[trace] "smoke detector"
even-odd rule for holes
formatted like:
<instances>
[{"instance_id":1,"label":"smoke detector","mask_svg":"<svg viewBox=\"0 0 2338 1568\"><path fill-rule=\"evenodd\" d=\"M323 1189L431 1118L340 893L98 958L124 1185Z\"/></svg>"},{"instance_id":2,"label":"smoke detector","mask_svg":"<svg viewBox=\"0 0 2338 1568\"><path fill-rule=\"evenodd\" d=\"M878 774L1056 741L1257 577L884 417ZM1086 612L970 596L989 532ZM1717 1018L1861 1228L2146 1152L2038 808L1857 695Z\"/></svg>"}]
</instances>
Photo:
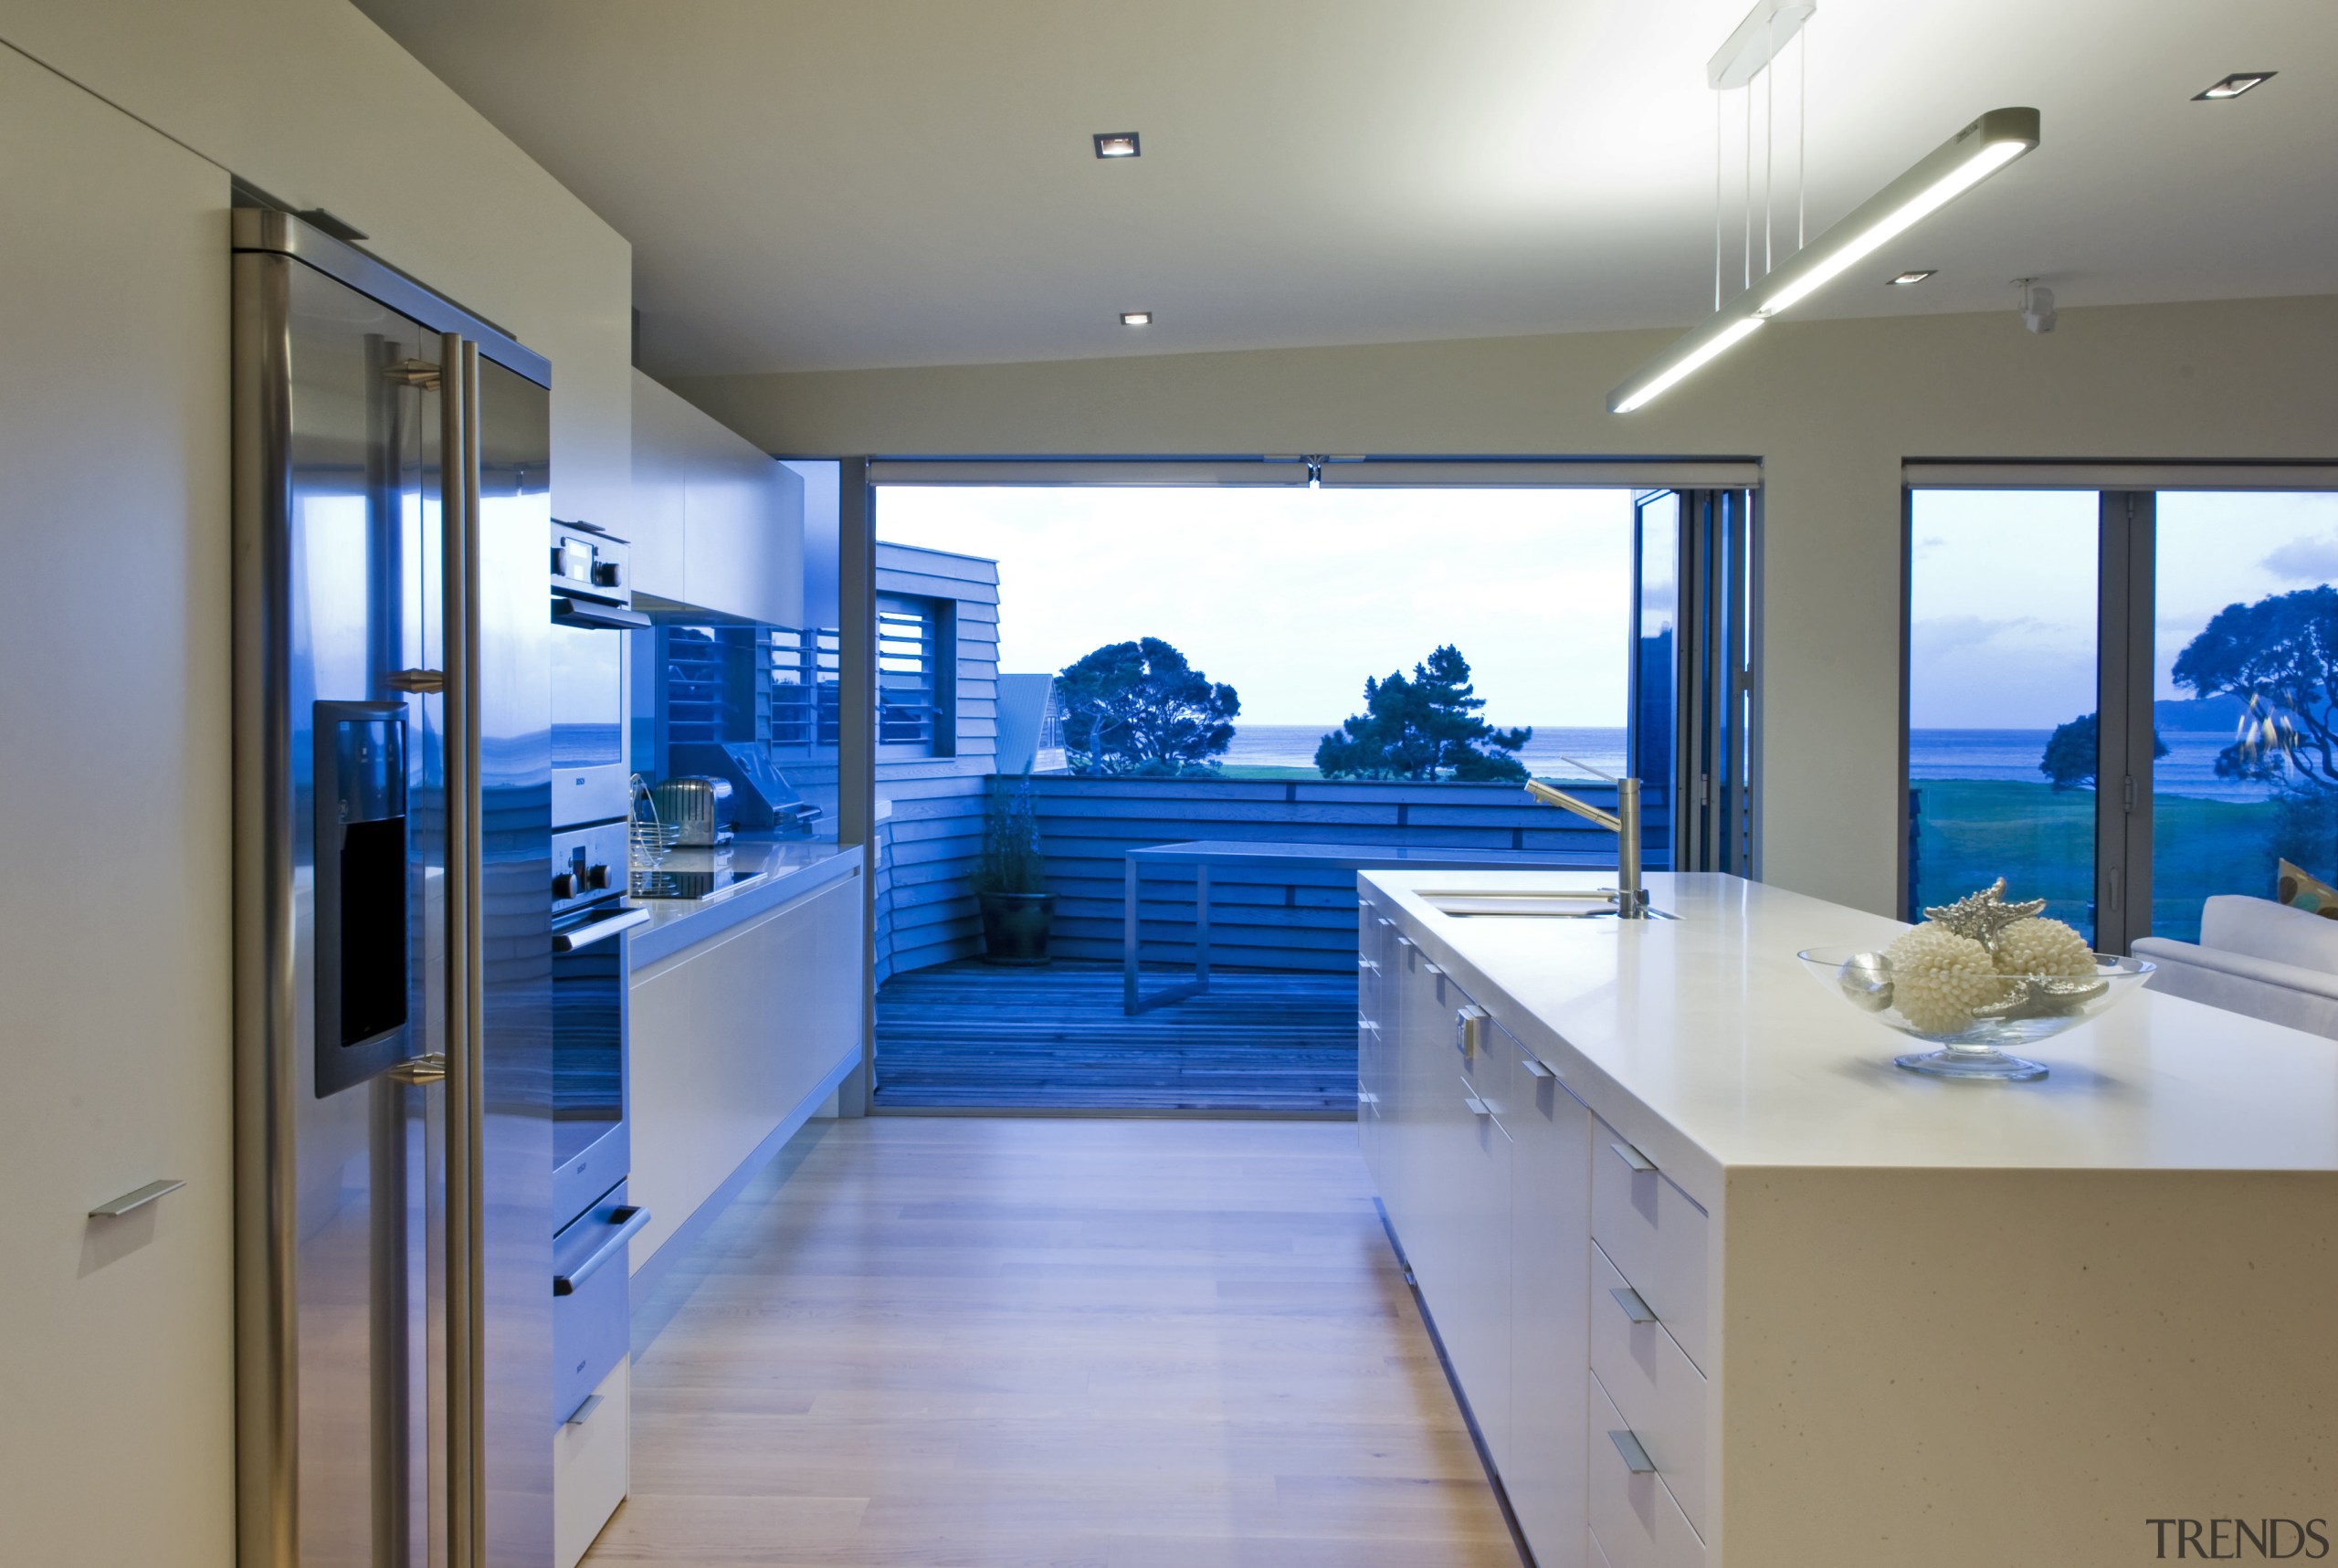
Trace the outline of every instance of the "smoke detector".
<instances>
[{"instance_id":1,"label":"smoke detector","mask_svg":"<svg viewBox=\"0 0 2338 1568\"><path fill-rule=\"evenodd\" d=\"M2032 333L2048 333L2054 330L2058 319L2053 291L2049 288L2038 284L2034 279L2021 279L2015 281L2020 291L2020 310L2025 327Z\"/></svg>"}]
</instances>

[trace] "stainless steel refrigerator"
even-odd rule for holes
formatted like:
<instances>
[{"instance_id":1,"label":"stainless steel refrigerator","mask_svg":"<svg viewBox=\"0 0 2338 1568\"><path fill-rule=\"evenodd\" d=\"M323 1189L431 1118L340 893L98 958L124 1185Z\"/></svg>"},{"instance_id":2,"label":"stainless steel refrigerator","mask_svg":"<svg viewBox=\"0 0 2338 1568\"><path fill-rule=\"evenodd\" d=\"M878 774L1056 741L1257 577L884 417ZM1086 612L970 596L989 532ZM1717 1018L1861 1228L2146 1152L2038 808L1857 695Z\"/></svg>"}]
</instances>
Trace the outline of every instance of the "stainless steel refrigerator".
<instances>
[{"instance_id":1,"label":"stainless steel refrigerator","mask_svg":"<svg viewBox=\"0 0 2338 1568\"><path fill-rule=\"evenodd\" d=\"M233 215L237 1510L241 1568L535 1568L551 1561L553 1153L548 636L549 364L503 332L293 216L240 208Z\"/></svg>"}]
</instances>

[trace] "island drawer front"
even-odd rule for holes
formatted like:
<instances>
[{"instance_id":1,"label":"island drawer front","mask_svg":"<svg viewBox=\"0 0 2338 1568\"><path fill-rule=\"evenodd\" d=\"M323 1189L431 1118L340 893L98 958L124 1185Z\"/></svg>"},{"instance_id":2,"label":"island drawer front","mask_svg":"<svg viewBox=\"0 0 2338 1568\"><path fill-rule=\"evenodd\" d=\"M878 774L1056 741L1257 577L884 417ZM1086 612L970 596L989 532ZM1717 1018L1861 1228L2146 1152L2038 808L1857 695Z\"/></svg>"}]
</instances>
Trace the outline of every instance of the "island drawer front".
<instances>
[{"instance_id":1,"label":"island drawer front","mask_svg":"<svg viewBox=\"0 0 2338 1568\"><path fill-rule=\"evenodd\" d=\"M1629 1428L1595 1374L1589 1381L1586 1405L1587 1505L1588 1526L1611 1568L1705 1568L1705 1547L1658 1473L1632 1473L1609 1434Z\"/></svg>"},{"instance_id":2,"label":"island drawer front","mask_svg":"<svg viewBox=\"0 0 2338 1568\"><path fill-rule=\"evenodd\" d=\"M1620 1151L1632 1146L1603 1122L1596 1130L1601 1145L1595 1150L1592 1183L1592 1237L1666 1325L1680 1346L1701 1371L1709 1367L1708 1243L1710 1227L1707 1214L1658 1170L1636 1170Z\"/></svg>"},{"instance_id":3,"label":"island drawer front","mask_svg":"<svg viewBox=\"0 0 2338 1568\"><path fill-rule=\"evenodd\" d=\"M1635 1323L1612 1292L1631 1288L1596 1244L1592 1251L1590 1364L1630 1428L1636 1433L1692 1526L1703 1532L1708 1497L1707 1432L1708 1384L1660 1322Z\"/></svg>"}]
</instances>

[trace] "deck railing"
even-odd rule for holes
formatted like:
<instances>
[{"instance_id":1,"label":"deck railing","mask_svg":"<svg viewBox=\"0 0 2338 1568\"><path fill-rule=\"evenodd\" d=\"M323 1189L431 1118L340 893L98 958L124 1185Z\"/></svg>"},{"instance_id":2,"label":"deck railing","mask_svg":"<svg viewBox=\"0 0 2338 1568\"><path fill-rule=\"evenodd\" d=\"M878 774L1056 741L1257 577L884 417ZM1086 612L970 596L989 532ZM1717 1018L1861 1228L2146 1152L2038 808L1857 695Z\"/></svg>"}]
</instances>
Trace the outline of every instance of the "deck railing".
<instances>
[{"instance_id":1,"label":"deck railing","mask_svg":"<svg viewBox=\"0 0 2338 1568\"><path fill-rule=\"evenodd\" d=\"M1059 957L1118 962L1122 956L1123 853L1130 847L1200 838L1544 851L1559 865L1614 867L1615 837L1567 814L1533 805L1511 784L1148 779L1047 775L1032 779L1050 888L1058 898L1053 949ZM878 890L879 975L974 954L980 941L971 876L980 849L985 779L953 779L895 798L881 833ZM1212 958L1216 965L1337 972L1353 967L1355 955L1353 873L1297 868L1212 875ZM1148 878L1140 913L1147 959L1189 959L1194 933L1191 885ZM1650 868L1669 864L1669 803L1650 798L1645 832ZM1613 786L1569 786L1612 809Z\"/></svg>"}]
</instances>

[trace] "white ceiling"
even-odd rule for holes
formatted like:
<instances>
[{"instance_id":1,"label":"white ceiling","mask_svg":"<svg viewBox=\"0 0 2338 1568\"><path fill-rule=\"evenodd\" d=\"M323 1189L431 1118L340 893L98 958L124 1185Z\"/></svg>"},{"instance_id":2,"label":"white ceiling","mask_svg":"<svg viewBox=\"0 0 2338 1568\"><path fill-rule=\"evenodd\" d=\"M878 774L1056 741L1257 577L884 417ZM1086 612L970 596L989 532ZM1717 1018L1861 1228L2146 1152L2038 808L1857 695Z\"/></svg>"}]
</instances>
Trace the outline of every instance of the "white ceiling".
<instances>
[{"instance_id":1,"label":"white ceiling","mask_svg":"<svg viewBox=\"0 0 2338 1568\"><path fill-rule=\"evenodd\" d=\"M1750 0L357 0L364 10L634 242L646 367L661 375L970 363L1690 324L1711 308L1715 112L1703 66ZM1988 107L2031 104L2043 111L2042 147L1796 312L1818 317L2013 308L2012 278L2035 274L2067 305L2338 292L2338 19L2330 0L1823 0L1808 32L1809 217L1813 235ZM2228 103L2189 100L2227 71L2272 68L2276 80ZM1097 162L1090 132L1140 131L1142 160ZM1792 151L1793 50L1779 67L1781 154ZM1916 289L1884 289L1880 279L1914 266L1942 269ZM1152 329L1120 327L1125 309L1157 311Z\"/></svg>"}]
</instances>

